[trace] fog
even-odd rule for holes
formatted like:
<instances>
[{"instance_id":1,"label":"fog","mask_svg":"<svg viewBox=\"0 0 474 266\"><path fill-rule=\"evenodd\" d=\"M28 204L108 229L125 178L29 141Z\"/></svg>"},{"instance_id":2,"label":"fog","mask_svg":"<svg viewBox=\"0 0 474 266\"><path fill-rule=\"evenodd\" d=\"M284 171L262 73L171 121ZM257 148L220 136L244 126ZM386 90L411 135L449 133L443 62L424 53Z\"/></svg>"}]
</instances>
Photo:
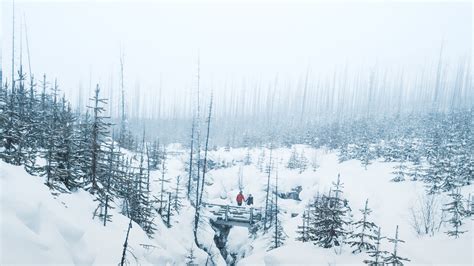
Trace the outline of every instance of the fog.
<instances>
[{"instance_id":1,"label":"fog","mask_svg":"<svg viewBox=\"0 0 474 266\"><path fill-rule=\"evenodd\" d=\"M259 86L264 93L270 87L277 87L281 97L295 95L308 75L307 85L314 88L333 83L335 73L365 80L374 69L396 81L402 76L408 82L423 74L436 72L440 51L446 73L471 60L472 43L472 3L417 3L395 2L382 4L371 2L342 3L290 1L273 2L263 1L225 2L199 1L195 3L158 1L154 2L67 2L62 1L32 2L16 2L15 64L18 69L21 49L24 68L28 59L26 39L27 34L31 69L37 77L45 73L49 79L58 78L61 90L77 105L81 94L85 98L97 83L111 100L111 115L118 114L120 67L120 54L124 60L124 78L130 116L162 117L167 116L191 117L194 95L190 92L196 90L199 57L200 89L204 99L208 99L211 90L216 97L216 112L226 110L232 98L251 98ZM4 1L2 7L2 64L5 78L10 79L11 57L12 2Z\"/></svg>"}]
</instances>

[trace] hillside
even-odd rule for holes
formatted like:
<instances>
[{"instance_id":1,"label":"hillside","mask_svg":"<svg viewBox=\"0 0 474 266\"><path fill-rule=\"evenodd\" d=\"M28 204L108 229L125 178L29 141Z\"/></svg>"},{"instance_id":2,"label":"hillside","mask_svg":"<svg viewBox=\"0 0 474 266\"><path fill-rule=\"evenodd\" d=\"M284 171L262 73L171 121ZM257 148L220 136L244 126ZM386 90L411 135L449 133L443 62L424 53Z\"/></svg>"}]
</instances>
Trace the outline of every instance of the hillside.
<instances>
[{"instance_id":1,"label":"hillside","mask_svg":"<svg viewBox=\"0 0 474 266\"><path fill-rule=\"evenodd\" d=\"M424 184L420 181L391 182L394 163L376 161L364 168L359 161L354 160L338 163L337 154L321 149L317 150L298 144L295 148L308 156L307 170L301 171L286 168L293 149L282 148L273 150L272 155L276 163L271 178L272 184L277 173L279 178L278 189L284 193L300 186L299 200L278 198L283 229L287 237L282 247L267 252L271 239L271 233L251 235L246 227L233 227L230 231L225 248L239 265L260 264L273 265L294 263L303 264L360 264L368 256L364 253L353 255L348 245L326 249L307 243L296 241L296 232L306 205L319 193L327 192L340 174L343 185L342 192L351 209L351 218L356 221L362 217L359 211L368 198L372 213L369 218L382 228L382 235L393 237L398 224L400 237L407 242L399 244L399 253L412 261L408 264L471 264L473 260L472 229L472 219L466 218L462 228L468 230L457 239L446 236L447 225L443 224L432 236L419 236L414 229L411 209L415 208L424 195ZM76 192L54 196L43 183L43 178L29 175L20 167L1 162L2 212L1 224L2 232L2 249L1 264L24 263L103 265L119 263L128 224L127 218L117 212L118 206L112 211L112 221L105 228L98 219L92 219L92 214L97 206L90 194L80 189ZM256 208L265 206L265 188L268 174L259 169L269 157L269 150L256 149L233 149L226 151L222 149L210 152L210 159L218 165L208 172L208 181L205 188L204 201L211 203L235 205L235 197L239 190L239 172L242 177L241 184L245 197L250 193L254 195ZM183 264L193 244L192 228L194 209L187 200L183 200L183 206L179 214L171 217L171 228L167 228L158 216L155 220L158 229L151 240L139 226L134 223L130 233L128 260L131 264L147 265ZM178 174L185 178L184 164L188 155L178 144L169 148L175 152L168 157L166 176L172 180L164 188L171 189ZM225 263L213 241L214 231L206 218L204 218L198 234L200 241L210 248L215 263L221 266ZM158 181L161 175L160 170L151 172L152 194L156 195L160 188ZM194 247L196 260L200 265L206 262L208 254ZM448 200L446 194L437 195L438 209ZM463 193L466 197L473 186L463 186ZM383 250L392 250L391 244L383 243ZM251 163L246 166L243 162L249 159ZM207 211L203 217L211 217ZM185 181L181 186L185 190Z\"/></svg>"}]
</instances>

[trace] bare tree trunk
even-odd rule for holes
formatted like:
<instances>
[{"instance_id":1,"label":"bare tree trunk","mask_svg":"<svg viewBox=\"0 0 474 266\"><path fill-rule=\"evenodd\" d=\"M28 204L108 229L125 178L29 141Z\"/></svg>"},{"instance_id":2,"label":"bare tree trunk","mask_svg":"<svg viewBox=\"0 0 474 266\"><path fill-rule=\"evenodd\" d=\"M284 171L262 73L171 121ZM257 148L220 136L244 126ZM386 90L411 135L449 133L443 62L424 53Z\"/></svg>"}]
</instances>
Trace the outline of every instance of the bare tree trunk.
<instances>
[{"instance_id":1,"label":"bare tree trunk","mask_svg":"<svg viewBox=\"0 0 474 266\"><path fill-rule=\"evenodd\" d=\"M189 200L190 198L191 187L192 177L192 173L193 159L194 141L195 122L195 118L193 116L192 126L191 139L190 150L189 169L189 173L187 191L187 196Z\"/></svg>"},{"instance_id":2,"label":"bare tree trunk","mask_svg":"<svg viewBox=\"0 0 474 266\"><path fill-rule=\"evenodd\" d=\"M270 181L272 162L272 144L270 144L270 156L268 170L267 185L266 198L265 207L264 226L264 231L265 231L269 228L267 227L268 213L269 197L270 185Z\"/></svg>"},{"instance_id":3,"label":"bare tree trunk","mask_svg":"<svg viewBox=\"0 0 474 266\"><path fill-rule=\"evenodd\" d=\"M132 227L132 219L130 219L127 232L125 241L123 245L123 249L122 256L120 264L120 266L124 266L125 264L126 252L128 244L128 239L130 231L130 230Z\"/></svg>"},{"instance_id":4,"label":"bare tree trunk","mask_svg":"<svg viewBox=\"0 0 474 266\"><path fill-rule=\"evenodd\" d=\"M205 178L207 167L207 158L209 139L210 129L210 125L212 110L213 101L213 97L211 94L211 99L209 109L207 125L207 133L206 138L205 149L203 167L203 175L201 183L201 191L198 204L200 205L202 201L203 192L204 190Z\"/></svg>"}]
</instances>

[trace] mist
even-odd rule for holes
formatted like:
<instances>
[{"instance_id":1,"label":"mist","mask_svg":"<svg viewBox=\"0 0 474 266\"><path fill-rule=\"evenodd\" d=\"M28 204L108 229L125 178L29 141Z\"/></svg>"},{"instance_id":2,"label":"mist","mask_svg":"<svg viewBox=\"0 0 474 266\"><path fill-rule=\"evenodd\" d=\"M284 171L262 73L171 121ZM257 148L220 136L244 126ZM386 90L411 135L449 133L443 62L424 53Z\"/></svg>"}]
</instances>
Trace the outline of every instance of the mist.
<instances>
[{"instance_id":1,"label":"mist","mask_svg":"<svg viewBox=\"0 0 474 266\"><path fill-rule=\"evenodd\" d=\"M370 75L376 75L380 86L396 87L407 83L407 96L420 84L433 81L440 59L447 82L462 66L464 70L471 59L472 35L471 3L410 3L398 2L379 4L371 2L343 3L313 2L228 2L220 3L209 1L194 3L160 1L156 2L21 2L16 3L16 25L15 65L30 63L32 72L38 77L46 74L50 79L58 78L60 89L79 109L98 83L110 100L110 115L118 118L120 95L120 57L124 63L124 86L129 116L137 118L191 118L195 103L197 83L198 63L200 92L205 100L214 93L216 116L247 115L260 111L248 106L257 105L264 110L269 93L274 94L275 108L286 114L299 115L304 83L307 95L333 93L338 86L354 87L369 83ZM12 3L8 1L2 4L2 65L5 79L11 76L11 37L11 29ZM308 99L307 108L311 111L313 100ZM28 36L28 55L25 36ZM367 100L355 99L360 104ZM388 100L394 97L390 94L386 94Z\"/></svg>"}]
</instances>

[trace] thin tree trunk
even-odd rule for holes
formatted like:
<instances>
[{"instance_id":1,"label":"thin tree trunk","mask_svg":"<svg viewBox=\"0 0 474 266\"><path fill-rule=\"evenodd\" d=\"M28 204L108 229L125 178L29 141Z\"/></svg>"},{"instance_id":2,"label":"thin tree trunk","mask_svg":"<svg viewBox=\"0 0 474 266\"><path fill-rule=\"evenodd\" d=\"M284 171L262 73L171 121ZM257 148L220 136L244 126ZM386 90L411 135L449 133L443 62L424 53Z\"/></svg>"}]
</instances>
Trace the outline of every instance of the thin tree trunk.
<instances>
[{"instance_id":1,"label":"thin tree trunk","mask_svg":"<svg viewBox=\"0 0 474 266\"><path fill-rule=\"evenodd\" d=\"M127 232L125 241L123 245L123 249L122 256L120 264L120 266L124 266L125 264L126 252L128 244L128 239L130 231L130 230L132 227L132 219L130 219Z\"/></svg>"},{"instance_id":2,"label":"thin tree trunk","mask_svg":"<svg viewBox=\"0 0 474 266\"><path fill-rule=\"evenodd\" d=\"M205 147L204 161L203 170L203 175L201 183L201 191L199 199L199 205L201 204L202 200L203 193L205 181L205 177L207 168L207 158L209 139L210 129L210 125L212 110L213 101L213 97L211 94L211 102L210 102L208 118L207 125L207 131Z\"/></svg>"}]
</instances>

